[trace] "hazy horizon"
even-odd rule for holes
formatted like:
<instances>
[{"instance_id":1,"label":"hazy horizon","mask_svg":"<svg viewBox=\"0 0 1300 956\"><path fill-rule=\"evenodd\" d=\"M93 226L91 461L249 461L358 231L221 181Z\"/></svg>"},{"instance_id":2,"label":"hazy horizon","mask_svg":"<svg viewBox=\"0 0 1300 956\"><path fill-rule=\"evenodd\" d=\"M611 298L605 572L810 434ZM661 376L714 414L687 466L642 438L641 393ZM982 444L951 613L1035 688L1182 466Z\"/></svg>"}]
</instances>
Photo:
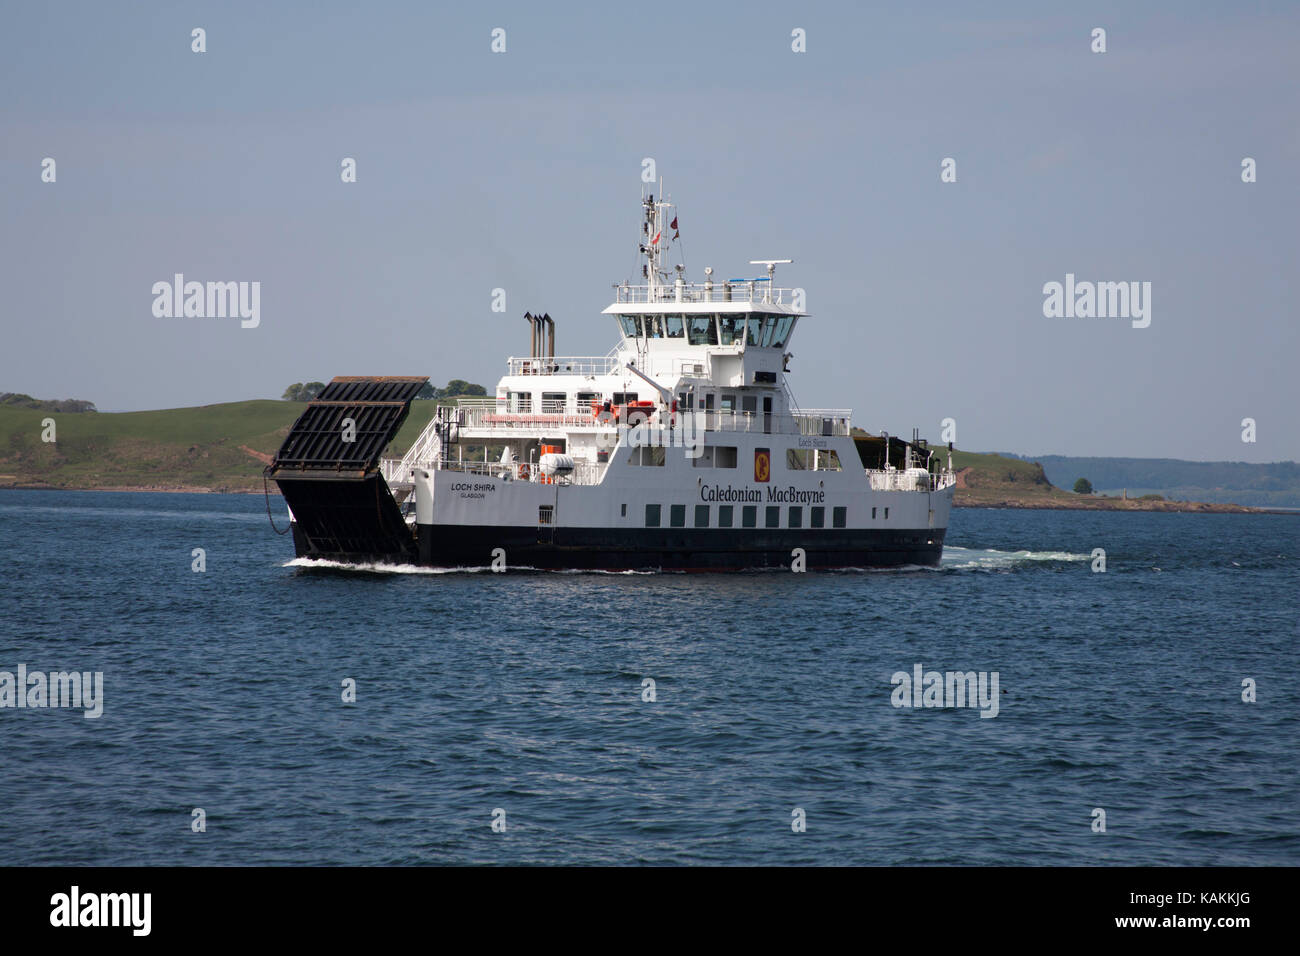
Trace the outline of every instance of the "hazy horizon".
<instances>
[{"instance_id":1,"label":"hazy horizon","mask_svg":"<svg viewBox=\"0 0 1300 956\"><path fill-rule=\"evenodd\" d=\"M104 411L184 407L281 395L287 385L345 374L428 374L436 386L458 377L493 389L508 356L526 352L525 310L552 314L560 354L603 355L617 338L612 320L598 314L635 266L642 158L652 157L677 207L689 278L750 275L749 259L786 258L778 284L806 288L809 316L793 336L790 387L803 407L853 407L855 425L940 441L943 419L955 418L959 448L1067 455L1267 463L1300 459L1295 283L1300 146L1294 61L1300 10L1289 4L1098 4L1081 11L1012 3L977 16L958 5L872 10L845 5L746 4L742 12L666 3L650 29L629 9L500 5L487 11L323 3L309 13L250 4L20 7L1 13L0 200L5 298L0 390L93 401ZM193 280L260 282L260 324L242 329L238 319L155 317L151 287L178 272ZM1046 318L1044 284L1081 281L1151 283L1149 327L1118 318ZM340 181L343 158L356 158L357 182ZM192 28L206 29L206 53L191 52ZM944 158L955 158L957 182L939 181ZM1091 52L1093 28L1106 29L1107 52ZM1241 181L1244 157L1256 160L1258 182ZM495 27L506 29L506 53L490 51ZM41 182L43 158L57 161L56 182ZM791 51L793 29L806 30L806 53ZM1257 442L1241 441L1244 418L1257 422ZM506 289L506 312L490 310L496 288Z\"/></svg>"}]
</instances>

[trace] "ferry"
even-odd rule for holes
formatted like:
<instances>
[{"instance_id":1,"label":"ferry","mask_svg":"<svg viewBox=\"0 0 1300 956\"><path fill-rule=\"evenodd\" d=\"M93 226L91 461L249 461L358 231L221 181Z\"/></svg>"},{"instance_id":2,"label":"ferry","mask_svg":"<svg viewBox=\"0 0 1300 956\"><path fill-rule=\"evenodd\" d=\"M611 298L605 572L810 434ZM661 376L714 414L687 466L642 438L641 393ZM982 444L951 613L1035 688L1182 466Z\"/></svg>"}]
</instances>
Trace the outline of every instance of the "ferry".
<instances>
[{"instance_id":1,"label":"ferry","mask_svg":"<svg viewBox=\"0 0 1300 956\"><path fill-rule=\"evenodd\" d=\"M297 557L351 563L410 564L450 568L709 571L767 568L795 571L939 565L956 482L951 460L913 431L910 439L853 428L850 409L801 409L788 383L791 341L808 316L802 290L775 286L775 269L791 260L749 260L748 277L687 281L684 263L669 264L679 217L661 192L642 196L639 230L640 276L616 285L607 314L619 339L604 356L556 355L556 322L547 314L525 314L529 352L509 359L493 396L437 405L428 425L400 458L384 456L427 376L340 376L307 406L266 471L285 499Z\"/></svg>"}]
</instances>

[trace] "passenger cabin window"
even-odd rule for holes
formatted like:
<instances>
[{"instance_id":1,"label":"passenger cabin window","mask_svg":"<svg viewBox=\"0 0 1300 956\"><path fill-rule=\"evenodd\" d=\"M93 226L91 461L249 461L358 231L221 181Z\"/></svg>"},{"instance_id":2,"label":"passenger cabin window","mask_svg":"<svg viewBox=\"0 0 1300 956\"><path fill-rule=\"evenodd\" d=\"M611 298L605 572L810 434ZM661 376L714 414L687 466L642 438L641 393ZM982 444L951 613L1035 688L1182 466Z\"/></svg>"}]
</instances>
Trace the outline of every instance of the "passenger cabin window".
<instances>
[{"instance_id":1,"label":"passenger cabin window","mask_svg":"<svg viewBox=\"0 0 1300 956\"><path fill-rule=\"evenodd\" d=\"M647 504L645 507L645 527L659 527L661 518L661 505L657 504Z\"/></svg>"},{"instance_id":2,"label":"passenger cabin window","mask_svg":"<svg viewBox=\"0 0 1300 956\"><path fill-rule=\"evenodd\" d=\"M513 391L509 393L508 410L515 413L525 413L531 411L531 393Z\"/></svg>"},{"instance_id":3,"label":"passenger cabin window","mask_svg":"<svg viewBox=\"0 0 1300 956\"><path fill-rule=\"evenodd\" d=\"M549 414L560 414L564 413L567 399L567 394L562 392L542 392L542 412Z\"/></svg>"},{"instance_id":4,"label":"passenger cabin window","mask_svg":"<svg viewBox=\"0 0 1300 956\"><path fill-rule=\"evenodd\" d=\"M638 401L638 393L613 393L612 398L612 402L616 405L623 405Z\"/></svg>"},{"instance_id":5,"label":"passenger cabin window","mask_svg":"<svg viewBox=\"0 0 1300 956\"><path fill-rule=\"evenodd\" d=\"M664 466L666 459L666 449L661 446L639 446L631 449L628 462L631 466Z\"/></svg>"},{"instance_id":6,"label":"passenger cabin window","mask_svg":"<svg viewBox=\"0 0 1300 956\"><path fill-rule=\"evenodd\" d=\"M584 412L588 410L593 402L598 402L598 393L594 392L578 392L576 396L576 400L579 412Z\"/></svg>"},{"instance_id":7,"label":"passenger cabin window","mask_svg":"<svg viewBox=\"0 0 1300 956\"><path fill-rule=\"evenodd\" d=\"M690 345L718 345L718 339L717 328L712 315L704 316L690 316L688 324L688 340Z\"/></svg>"},{"instance_id":8,"label":"passenger cabin window","mask_svg":"<svg viewBox=\"0 0 1300 956\"><path fill-rule=\"evenodd\" d=\"M738 458L736 446L714 446L713 451L714 455L713 462L715 468L736 468Z\"/></svg>"},{"instance_id":9,"label":"passenger cabin window","mask_svg":"<svg viewBox=\"0 0 1300 956\"><path fill-rule=\"evenodd\" d=\"M718 509L718 527L723 528L731 528L733 523L733 506L729 505L720 505Z\"/></svg>"},{"instance_id":10,"label":"passenger cabin window","mask_svg":"<svg viewBox=\"0 0 1300 956\"><path fill-rule=\"evenodd\" d=\"M679 315L668 315L663 317L667 338L683 338L685 334L685 325L683 316Z\"/></svg>"}]
</instances>

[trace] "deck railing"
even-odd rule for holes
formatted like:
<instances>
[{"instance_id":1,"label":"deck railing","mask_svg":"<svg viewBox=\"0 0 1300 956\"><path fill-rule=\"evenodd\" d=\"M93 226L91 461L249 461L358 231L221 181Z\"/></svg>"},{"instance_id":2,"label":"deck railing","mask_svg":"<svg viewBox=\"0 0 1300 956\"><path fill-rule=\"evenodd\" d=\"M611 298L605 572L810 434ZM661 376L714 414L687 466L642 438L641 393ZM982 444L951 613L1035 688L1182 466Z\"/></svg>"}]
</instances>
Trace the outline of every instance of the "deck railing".
<instances>
[{"instance_id":1,"label":"deck railing","mask_svg":"<svg viewBox=\"0 0 1300 956\"><path fill-rule=\"evenodd\" d=\"M956 475L948 471L930 473L920 469L905 469L865 469L872 490L916 491L921 492L943 490L956 483Z\"/></svg>"},{"instance_id":2,"label":"deck railing","mask_svg":"<svg viewBox=\"0 0 1300 956\"><path fill-rule=\"evenodd\" d=\"M508 361L508 375L578 375L583 376L611 374L619 368L617 360L612 354L604 356L565 356L524 358L510 357Z\"/></svg>"},{"instance_id":3,"label":"deck railing","mask_svg":"<svg viewBox=\"0 0 1300 956\"><path fill-rule=\"evenodd\" d=\"M683 303L711 303L744 302L793 306L799 290L795 288L773 287L769 279L764 278L742 279L701 282L684 282L679 286L674 283L662 284L656 286L624 284L615 285L617 304Z\"/></svg>"},{"instance_id":4,"label":"deck railing","mask_svg":"<svg viewBox=\"0 0 1300 956\"><path fill-rule=\"evenodd\" d=\"M430 471L436 470L491 477L499 479L575 485L596 485L600 483L608 467L607 463L578 461L570 474L553 479L548 479L540 473L537 463L517 462L506 464L496 461L467 461L444 457L437 461L420 461L413 466ZM404 466L403 460L387 458L380 461L381 474L391 487L402 487L411 485L410 464Z\"/></svg>"}]
</instances>

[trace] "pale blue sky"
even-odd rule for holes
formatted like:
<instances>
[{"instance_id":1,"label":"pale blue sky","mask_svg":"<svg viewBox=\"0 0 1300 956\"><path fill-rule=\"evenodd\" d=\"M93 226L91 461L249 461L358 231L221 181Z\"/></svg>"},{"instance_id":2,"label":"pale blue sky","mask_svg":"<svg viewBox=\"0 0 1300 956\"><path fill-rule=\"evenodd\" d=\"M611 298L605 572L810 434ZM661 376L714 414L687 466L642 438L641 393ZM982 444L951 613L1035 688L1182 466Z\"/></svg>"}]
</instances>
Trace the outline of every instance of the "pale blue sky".
<instances>
[{"instance_id":1,"label":"pale blue sky","mask_svg":"<svg viewBox=\"0 0 1300 956\"><path fill-rule=\"evenodd\" d=\"M599 311L635 265L642 157L654 157L678 207L690 274L746 275L750 258L794 258L779 283L805 287L811 315L793 339L792 388L803 406L852 406L860 426L938 438L941 418L956 418L961 447L1023 452L1266 461L1300 458L1297 309L1294 303L1300 205L1300 5L1230 4L659 4L638 15L630 5L516 4L8 4L0 17L0 279L4 286L0 389L94 400L101 409L142 409L278 396L288 383L347 374L423 374L495 384L507 355L527 350L524 310L550 311L563 354L604 354L616 333ZM241 330L237 320L154 318L150 286L180 271L190 279L261 281L261 327ZM1045 319L1041 286L1070 272L1081 279L1151 281L1153 322L1141 331L1118 319ZM340 183L341 157L357 158L358 183ZM940 184L939 161L955 157L959 182ZM189 52L192 27L206 28L208 53ZM491 28L507 29L507 53L490 53ZM1242 418L1258 420L1258 443L1240 442ZM1090 52L1090 31L1107 29L1108 53ZM1244 156L1257 159L1259 182L1240 182ZM507 289L507 313L490 312L492 288ZM57 183L39 181L44 156L57 160ZM807 30L807 53L790 52L792 28Z\"/></svg>"}]
</instances>

